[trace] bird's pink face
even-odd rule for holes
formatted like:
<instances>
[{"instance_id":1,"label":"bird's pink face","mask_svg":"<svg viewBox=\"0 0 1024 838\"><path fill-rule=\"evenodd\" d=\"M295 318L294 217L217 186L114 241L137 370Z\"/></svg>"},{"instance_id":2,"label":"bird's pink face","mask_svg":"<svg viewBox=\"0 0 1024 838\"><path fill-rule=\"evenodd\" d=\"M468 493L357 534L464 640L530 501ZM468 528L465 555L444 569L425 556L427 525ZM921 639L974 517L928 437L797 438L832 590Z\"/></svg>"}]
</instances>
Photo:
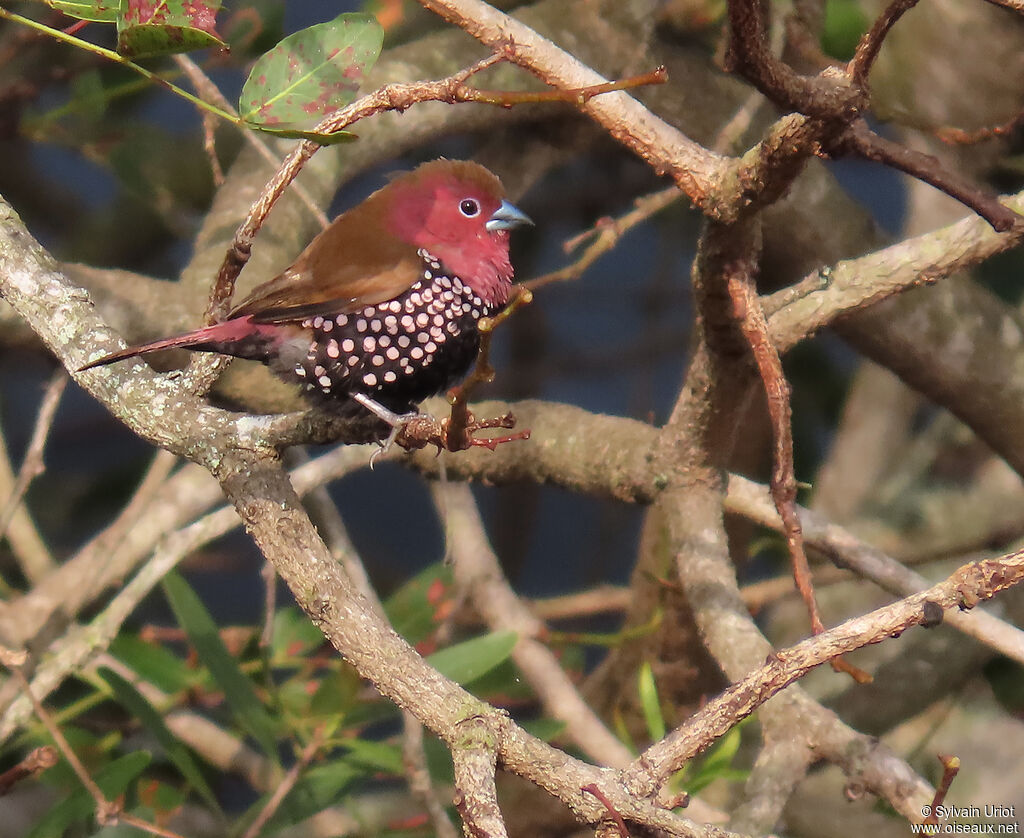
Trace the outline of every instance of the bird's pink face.
<instances>
[{"instance_id":1,"label":"bird's pink face","mask_svg":"<svg viewBox=\"0 0 1024 838\"><path fill-rule=\"evenodd\" d=\"M500 306L506 302L510 294L513 271L509 258L509 225L493 221L504 205L501 198L481 184L459 178L437 174L402 186L391 206L390 218L392 231L403 240L428 252L475 291L490 306Z\"/></svg>"}]
</instances>

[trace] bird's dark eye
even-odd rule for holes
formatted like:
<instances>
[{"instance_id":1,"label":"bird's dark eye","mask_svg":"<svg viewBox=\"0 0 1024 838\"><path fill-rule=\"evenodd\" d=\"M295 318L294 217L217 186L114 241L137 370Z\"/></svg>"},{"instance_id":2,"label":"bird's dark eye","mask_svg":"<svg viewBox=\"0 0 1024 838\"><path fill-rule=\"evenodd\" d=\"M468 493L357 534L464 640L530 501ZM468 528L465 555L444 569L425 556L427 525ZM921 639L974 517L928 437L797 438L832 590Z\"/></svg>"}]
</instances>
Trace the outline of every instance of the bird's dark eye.
<instances>
[{"instance_id":1,"label":"bird's dark eye","mask_svg":"<svg viewBox=\"0 0 1024 838\"><path fill-rule=\"evenodd\" d=\"M471 218L480 214L480 205L477 200L470 198L466 198L461 201L459 205L460 212L466 217Z\"/></svg>"}]
</instances>

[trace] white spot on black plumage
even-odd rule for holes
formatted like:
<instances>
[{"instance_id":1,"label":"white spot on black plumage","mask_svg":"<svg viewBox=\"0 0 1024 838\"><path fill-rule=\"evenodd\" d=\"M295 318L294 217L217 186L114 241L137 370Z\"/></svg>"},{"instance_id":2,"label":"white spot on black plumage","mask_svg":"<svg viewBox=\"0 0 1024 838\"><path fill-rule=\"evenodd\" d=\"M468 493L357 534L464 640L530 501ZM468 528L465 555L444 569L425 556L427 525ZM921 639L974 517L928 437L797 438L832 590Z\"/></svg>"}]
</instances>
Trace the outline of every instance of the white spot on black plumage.
<instances>
[{"instance_id":1,"label":"white spot on black plumage","mask_svg":"<svg viewBox=\"0 0 1024 838\"><path fill-rule=\"evenodd\" d=\"M480 310L476 308L473 308L471 312L472 316L478 320L481 314Z\"/></svg>"},{"instance_id":2,"label":"white spot on black plumage","mask_svg":"<svg viewBox=\"0 0 1024 838\"><path fill-rule=\"evenodd\" d=\"M325 375L326 369L321 365L316 365L313 371L315 376L318 377Z\"/></svg>"},{"instance_id":3,"label":"white spot on black plumage","mask_svg":"<svg viewBox=\"0 0 1024 838\"><path fill-rule=\"evenodd\" d=\"M329 390L331 386L331 381L330 377L326 375L323 375L318 378L318 380L321 385L325 390Z\"/></svg>"},{"instance_id":4,"label":"white spot on black plumage","mask_svg":"<svg viewBox=\"0 0 1024 838\"><path fill-rule=\"evenodd\" d=\"M376 332L380 332L383 327L382 321L376 318L371 321L370 326L372 331Z\"/></svg>"},{"instance_id":5,"label":"white spot on black plumage","mask_svg":"<svg viewBox=\"0 0 1024 838\"><path fill-rule=\"evenodd\" d=\"M378 339L378 346L383 347L389 346L391 342L391 338L387 335L381 335Z\"/></svg>"},{"instance_id":6,"label":"white spot on black plumage","mask_svg":"<svg viewBox=\"0 0 1024 838\"><path fill-rule=\"evenodd\" d=\"M361 333L366 331L367 326L367 322L364 318L359 318L356 322L356 327L357 331Z\"/></svg>"},{"instance_id":7,"label":"white spot on black plumage","mask_svg":"<svg viewBox=\"0 0 1024 838\"><path fill-rule=\"evenodd\" d=\"M437 351L437 345L432 341L426 344L424 348L427 353L431 354Z\"/></svg>"},{"instance_id":8,"label":"white spot on black plumage","mask_svg":"<svg viewBox=\"0 0 1024 838\"><path fill-rule=\"evenodd\" d=\"M295 374L296 374L300 377L304 378L306 375L306 370L302 364L296 364L294 370Z\"/></svg>"},{"instance_id":9,"label":"white spot on black plumage","mask_svg":"<svg viewBox=\"0 0 1024 838\"><path fill-rule=\"evenodd\" d=\"M389 315L384 318L384 325L389 334L395 334L397 331L397 327L398 323L397 318L393 315Z\"/></svg>"},{"instance_id":10,"label":"white spot on black plumage","mask_svg":"<svg viewBox=\"0 0 1024 838\"><path fill-rule=\"evenodd\" d=\"M433 275L431 271L429 270L425 270L423 276L424 280L431 280L433 279Z\"/></svg>"},{"instance_id":11,"label":"white spot on black plumage","mask_svg":"<svg viewBox=\"0 0 1024 838\"><path fill-rule=\"evenodd\" d=\"M429 322L429 316L424 312L420 312L416 317L416 324L421 327L426 327Z\"/></svg>"},{"instance_id":12,"label":"white spot on black plumage","mask_svg":"<svg viewBox=\"0 0 1024 838\"><path fill-rule=\"evenodd\" d=\"M363 376L363 382L368 386L375 386L377 383L377 378L375 374L371 373L368 373Z\"/></svg>"},{"instance_id":13,"label":"white spot on black plumage","mask_svg":"<svg viewBox=\"0 0 1024 838\"><path fill-rule=\"evenodd\" d=\"M334 325L334 321L329 319L324 320L322 328L325 333L329 332L333 329Z\"/></svg>"},{"instance_id":14,"label":"white spot on black plumage","mask_svg":"<svg viewBox=\"0 0 1024 838\"><path fill-rule=\"evenodd\" d=\"M331 339L326 346L326 354L331 358L335 359L339 357L340 353L340 349L337 340Z\"/></svg>"},{"instance_id":15,"label":"white spot on black plumage","mask_svg":"<svg viewBox=\"0 0 1024 838\"><path fill-rule=\"evenodd\" d=\"M372 352L376 347L376 340L371 335L363 339L362 345L364 352Z\"/></svg>"},{"instance_id":16,"label":"white spot on black plumage","mask_svg":"<svg viewBox=\"0 0 1024 838\"><path fill-rule=\"evenodd\" d=\"M411 330L414 326L414 320L410 313L402 316L401 321L401 325L407 330Z\"/></svg>"},{"instance_id":17,"label":"white spot on black plumage","mask_svg":"<svg viewBox=\"0 0 1024 838\"><path fill-rule=\"evenodd\" d=\"M384 381L389 383L393 382L397 380L397 375L394 371L390 371L385 372L384 376Z\"/></svg>"},{"instance_id":18,"label":"white spot on black plumage","mask_svg":"<svg viewBox=\"0 0 1024 838\"><path fill-rule=\"evenodd\" d=\"M347 353L351 353L355 347L354 340L347 338L342 341L341 345L341 349Z\"/></svg>"},{"instance_id":19,"label":"white spot on black plumage","mask_svg":"<svg viewBox=\"0 0 1024 838\"><path fill-rule=\"evenodd\" d=\"M358 356L353 355L349 357L347 363L349 367L354 366L358 364L360 360Z\"/></svg>"},{"instance_id":20,"label":"white spot on black plumage","mask_svg":"<svg viewBox=\"0 0 1024 838\"><path fill-rule=\"evenodd\" d=\"M438 314L434 316L433 321L434 325L438 327L443 326L445 320L444 315Z\"/></svg>"},{"instance_id":21,"label":"white spot on black plumage","mask_svg":"<svg viewBox=\"0 0 1024 838\"><path fill-rule=\"evenodd\" d=\"M398 345L402 348L408 348L411 342L410 338L407 334L403 334L398 337Z\"/></svg>"},{"instance_id":22,"label":"white spot on black plumage","mask_svg":"<svg viewBox=\"0 0 1024 838\"><path fill-rule=\"evenodd\" d=\"M426 343L429 339L429 334L425 332L419 332L416 336L417 341L420 343Z\"/></svg>"},{"instance_id":23,"label":"white spot on black plumage","mask_svg":"<svg viewBox=\"0 0 1024 838\"><path fill-rule=\"evenodd\" d=\"M385 354L388 359L394 361L399 359L400 353L396 347L392 346L386 350Z\"/></svg>"},{"instance_id":24,"label":"white spot on black plumage","mask_svg":"<svg viewBox=\"0 0 1024 838\"><path fill-rule=\"evenodd\" d=\"M432 326L429 331L430 336L435 340L443 340L443 332L439 326Z\"/></svg>"},{"instance_id":25,"label":"white spot on black plumage","mask_svg":"<svg viewBox=\"0 0 1024 838\"><path fill-rule=\"evenodd\" d=\"M372 357L371 361L374 366L382 366L384 362L384 357L378 354L373 356Z\"/></svg>"},{"instance_id":26,"label":"white spot on black plumage","mask_svg":"<svg viewBox=\"0 0 1024 838\"><path fill-rule=\"evenodd\" d=\"M312 320L312 325L314 329L321 329L324 323L324 318L321 316L317 316Z\"/></svg>"},{"instance_id":27,"label":"white spot on black plumage","mask_svg":"<svg viewBox=\"0 0 1024 838\"><path fill-rule=\"evenodd\" d=\"M345 314L339 314L336 318L336 322L339 327L344 327L348 322L348 316Z\"/></svg>"},{"instance_id":28,"label":"white spot on black plumage","mask_svg":"<svg viewBox=\"0 0 1024 838\"><path fill-rule=\"evenodd\" d=\"M415 360L419 360L423 357L424 353L423 349L417 346L412 348L409 353L411 358Z\"/></svg>"}]
</instances>

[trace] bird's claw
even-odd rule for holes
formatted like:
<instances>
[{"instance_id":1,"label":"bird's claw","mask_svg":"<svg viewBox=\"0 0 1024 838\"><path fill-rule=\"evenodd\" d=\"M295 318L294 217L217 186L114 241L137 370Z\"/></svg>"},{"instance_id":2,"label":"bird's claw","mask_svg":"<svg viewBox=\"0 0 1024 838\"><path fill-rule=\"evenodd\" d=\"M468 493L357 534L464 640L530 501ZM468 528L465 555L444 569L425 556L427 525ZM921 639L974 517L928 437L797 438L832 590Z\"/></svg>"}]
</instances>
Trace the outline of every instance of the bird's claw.
<instances>
[{"instance_id":1,"label":"bird's claw","mask_svg":"<svg viewBox=\"0 0 1024 838\"><path fill-rule=\"evenodd\" d=\"M370 455L369 466L372 471L375 463L389 451L400 435L413 420L422 419L430 419L431 417L415 412L410 412L405 414L392 414L395 420L394 424L388 422L392 428L387 438L377 442L379 448Z\"/></svg>"},{"instance_id":2,"label":"bird's claw","mask_svg":"<svg viewBox=\"0 0 1024 838\"><path fill-rule=\"evenodd\" d=\"M414 411L402 414L395 413L370 397L363 394L354 394L353 399L359 403L383 422L391 427L391 431L387 438L377 443L380 448L371 455L369 465L372 470L376 462L388 452L400 435L413 420L432 418Z\"/></svg>"}]
</instances>

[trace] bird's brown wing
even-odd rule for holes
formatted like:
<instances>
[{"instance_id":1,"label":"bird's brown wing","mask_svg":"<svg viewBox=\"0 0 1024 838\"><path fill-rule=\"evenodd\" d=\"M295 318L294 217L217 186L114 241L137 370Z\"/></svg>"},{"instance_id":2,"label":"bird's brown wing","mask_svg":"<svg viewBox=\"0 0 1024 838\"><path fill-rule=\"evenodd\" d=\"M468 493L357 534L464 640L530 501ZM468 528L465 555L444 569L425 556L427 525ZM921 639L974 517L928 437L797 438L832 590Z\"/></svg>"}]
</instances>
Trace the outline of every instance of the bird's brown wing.
<instances>
[{"instance_id":1,"label":"bird's brown wing","mask_svg":"<svg viewBox=\"0 0 1024 838\"><path fill-rule=\"evenodd\" d=\"M400 296L422 276L423 264L414 247L385 232L374 213L366 213L365 204L345 214L313 240L291 266L275 278L259 286L231 311L230 317L251 316L253 321L266 323L296 320L319 314L347 313Z\"/></svg>"}]
</instances>

